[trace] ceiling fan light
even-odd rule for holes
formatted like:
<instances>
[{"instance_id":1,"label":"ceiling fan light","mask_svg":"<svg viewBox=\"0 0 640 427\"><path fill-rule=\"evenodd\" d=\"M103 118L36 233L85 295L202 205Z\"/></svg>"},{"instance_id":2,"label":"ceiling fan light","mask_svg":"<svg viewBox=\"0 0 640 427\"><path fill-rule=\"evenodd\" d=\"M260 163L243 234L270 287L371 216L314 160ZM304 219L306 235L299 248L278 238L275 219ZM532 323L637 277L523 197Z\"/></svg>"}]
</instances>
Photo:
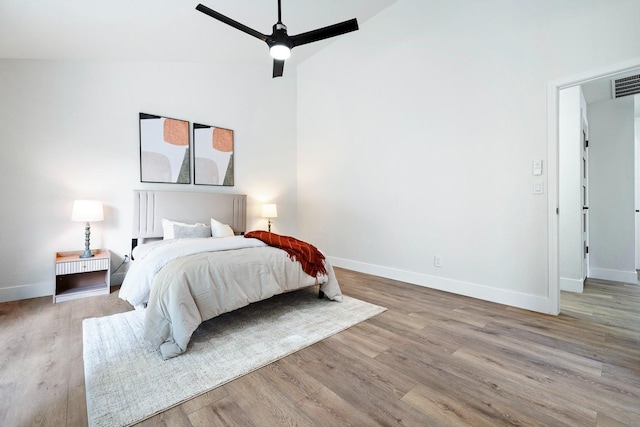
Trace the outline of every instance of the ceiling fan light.
<instances>
[{"instance_id":1,"label":"ceiling fan light","mask_svg":"<svg viewBox=\"0 0 640 427\"><path fill-rule=\"evenodd\" d=\"M270 47L270 54L274 59L281 60L285 60L289 58L291 54L291 49L287 46L283 44L274 44L274 45Z\"/></svg>"}]
</instances>

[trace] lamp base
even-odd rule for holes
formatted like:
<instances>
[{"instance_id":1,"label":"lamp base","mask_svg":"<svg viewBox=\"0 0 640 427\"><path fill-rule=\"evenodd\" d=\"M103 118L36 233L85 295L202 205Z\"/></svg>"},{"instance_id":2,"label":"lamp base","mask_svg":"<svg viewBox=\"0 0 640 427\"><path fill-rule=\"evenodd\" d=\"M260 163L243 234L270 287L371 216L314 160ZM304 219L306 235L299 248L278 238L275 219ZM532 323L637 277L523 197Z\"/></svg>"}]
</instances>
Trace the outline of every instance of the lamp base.
<instances>
[{"instance_id":1,"label":"lamp base","mask_svg":"<svg viewBox=\"0 0 640 427\"><path fill-rule=\"evenodd\" d=\"M90 250L90 224L91 223L87 222L85 228L85 247L84 252L78 257L81 258L89 258L94 256L94 255Z\"/></svg>"},{"instance_id":2,"label":"lamp base","mask_svg":"<svg viewBox=\"0 0 640 427\"><path fill-rule=\"evenodd\" d=\"M86 249L85 250L80 256L79 254L79 258L87 258L94 257L94 255L90 250Z\"/></svg>"}]
</instances>

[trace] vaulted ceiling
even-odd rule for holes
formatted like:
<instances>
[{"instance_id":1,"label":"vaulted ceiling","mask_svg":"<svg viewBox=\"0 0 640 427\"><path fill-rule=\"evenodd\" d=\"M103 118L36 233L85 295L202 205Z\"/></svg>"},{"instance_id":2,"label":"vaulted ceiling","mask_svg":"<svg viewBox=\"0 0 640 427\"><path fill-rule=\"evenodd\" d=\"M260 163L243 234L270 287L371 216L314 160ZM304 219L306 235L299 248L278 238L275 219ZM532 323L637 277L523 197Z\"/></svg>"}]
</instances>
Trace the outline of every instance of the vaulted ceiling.
<instances>
[{"instance_id":1,"label":"vaulted ceiling","mask_svg":"<svg viewBox=\"0 0 640 427\"><path fill-rule=\"evenodd\" d=\"M277 21L277 0L99 0L50 0L44 1L0 0L0 58L124 60L209 62L220 61L269 61L267 45L262 42L194 10L197 4L201 3L260 32L270 34L272 25ZM360 24L398 0L282 0L282 22L288 26L288 34L297 34L356 17ZM293 52L292 61L299 62L333 41L325 40L298 48Z\"/></svg>"}]
</instances>

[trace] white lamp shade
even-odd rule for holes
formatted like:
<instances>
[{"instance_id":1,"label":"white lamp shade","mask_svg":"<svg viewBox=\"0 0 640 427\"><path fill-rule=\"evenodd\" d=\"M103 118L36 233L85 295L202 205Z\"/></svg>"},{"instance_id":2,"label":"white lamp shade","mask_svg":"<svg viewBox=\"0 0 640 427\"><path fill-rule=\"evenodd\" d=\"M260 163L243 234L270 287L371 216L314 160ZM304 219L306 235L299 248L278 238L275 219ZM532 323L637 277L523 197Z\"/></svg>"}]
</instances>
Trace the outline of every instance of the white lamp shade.
<instances>
[{"instance_id":1,"label":"white lamp shade","mask_svg":"<svg viewBox=\"0 0 640 427\"><path fill-rule=\"evenodd\" d=\"M267 218L277 218L277 208L276 204L264 204L262 207L262 217Z\"/></svg>"},{"instance_id":2,"label":"white lamp shade","mask_svg":"<svg viewBox=\"0 0 640 427\"><path fill-rule=\"evenodd\" d=\"M285 60L289 58L291 54L291 51L289 47L285 45L281 44L274 44L270 49L270 54L274 59L281 60Z\"/></svg>"},{"instance_id":3,"label":"white lamp shade","mask_svg":"<svg viewBox=\"0 0 640 427\"><path fill-rule=\"evenodd\" d=\"M72 221L88 222L92 222L101 221L104 219L103 208L102 202L94 200L76 200L73 205L72 216Z\"/></svg>"}]
</instances>

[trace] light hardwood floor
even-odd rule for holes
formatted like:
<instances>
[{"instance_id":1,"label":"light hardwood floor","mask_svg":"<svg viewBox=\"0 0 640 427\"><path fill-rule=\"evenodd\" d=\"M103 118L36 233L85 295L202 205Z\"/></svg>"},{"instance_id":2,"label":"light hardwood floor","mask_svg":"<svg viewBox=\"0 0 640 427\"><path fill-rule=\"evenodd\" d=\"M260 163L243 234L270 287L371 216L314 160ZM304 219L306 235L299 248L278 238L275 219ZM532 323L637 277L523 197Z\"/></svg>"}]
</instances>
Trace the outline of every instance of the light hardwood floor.
<instances>
[{"instance_id":1,"label":"light hardwood floor","mask_svg":"<svg viewBox=\"0 0 640 427\"><path fill-rule=\"evenodd\" d=\"M377 425L448 426L542 425L547 426L640 426L640 286L589 280L584 294L562 293L562 314L557 318L344 270L336 269L344 294L387 307L388 311L325 340L139 424L143 426L316 426L373 426ZM118 299L115 289L111 294L52 305L50 297L0 304L0 426L86 426L86 416L82 353L82 319L130 310L128 304Z\"/></svg>"}]
</instances>

